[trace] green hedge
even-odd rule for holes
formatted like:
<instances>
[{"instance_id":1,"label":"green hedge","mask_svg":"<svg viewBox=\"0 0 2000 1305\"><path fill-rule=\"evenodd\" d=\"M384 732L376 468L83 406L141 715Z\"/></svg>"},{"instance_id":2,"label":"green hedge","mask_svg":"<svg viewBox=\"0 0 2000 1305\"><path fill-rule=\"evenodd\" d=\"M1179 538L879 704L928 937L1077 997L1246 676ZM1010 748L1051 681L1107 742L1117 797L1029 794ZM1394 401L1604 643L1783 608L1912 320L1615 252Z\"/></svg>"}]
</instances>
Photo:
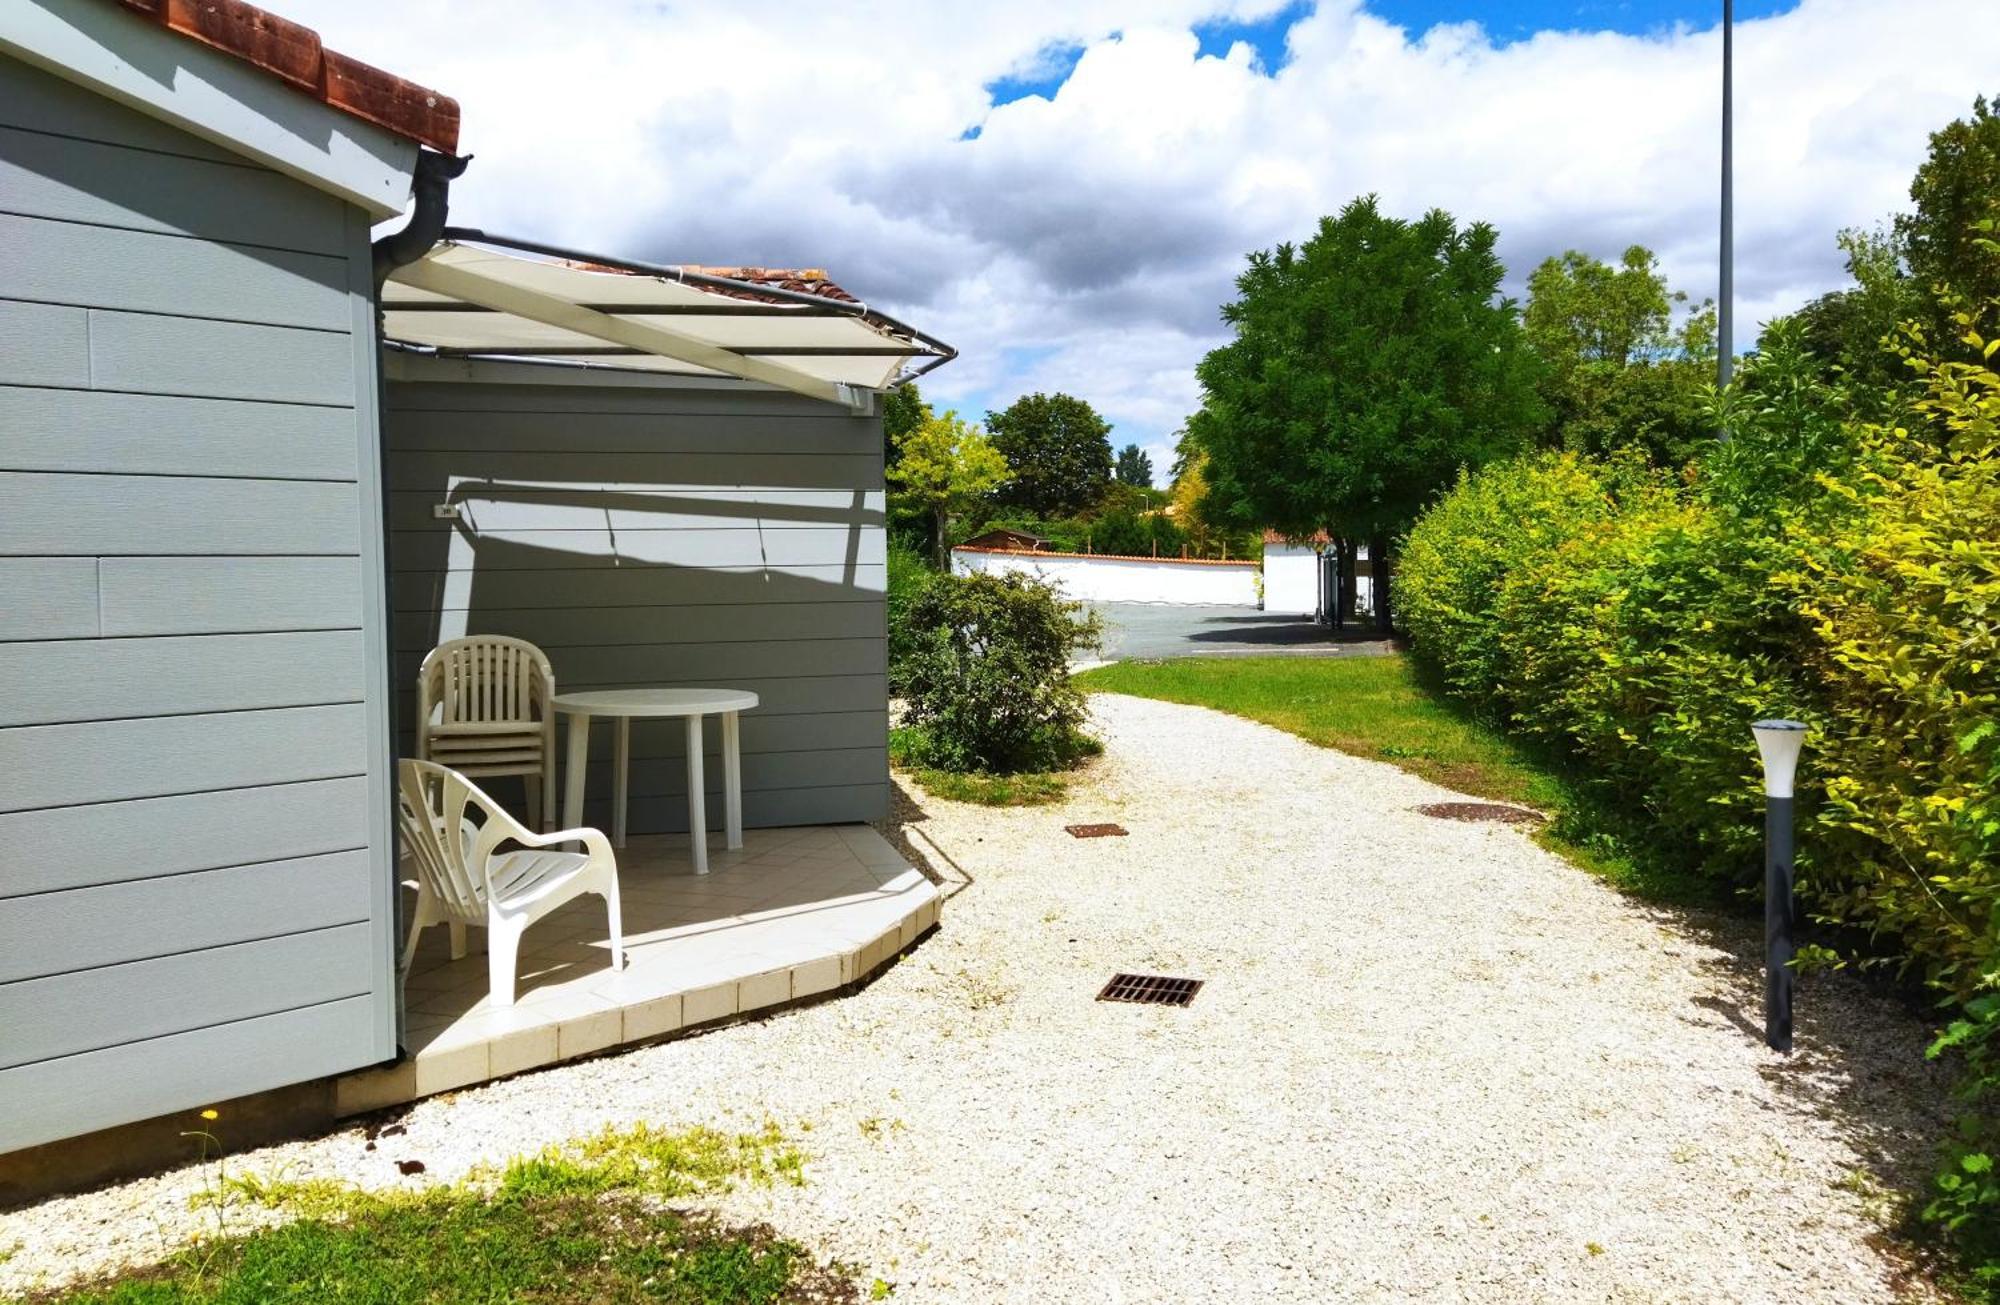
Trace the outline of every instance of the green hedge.
<instances>
[{"instance_id":1,"label":"green hedge","mask_svg":"<svg viewBox=\"0 0 2000 1305\"><path fill-rule=\"evenodd\" d=\"M1748 723L1762 716L1795 715L1813 729L1801 768L1801 895L1817 918L1843 927L1867 960L1896 966L1967 1009L1953 1045L1974 1050L2000 1041L2000 925L2000 376L1988 367L1908 359L1916 382L1896 421L1877 425L1842 416L1862 408L1821 382L1796 330L1779 324L1717 412L1734 436L1679 475L1570 455L1545 455L1493 466L1467 477L1412 529L1402 552L1400 610L1417 652L1449 690L1500 723L1553 744L1653 832L1654 850L1727 885L1755 886L1760 868L1760 775ZM2000 1192L1991 1169L2000 1134L1993 1117L2000 1077L1988 1067L1934 1214L1990 1266L2000 1249ZM1991 362L1998 353L1964 320L1968 341Z\"/></svg>"}]
</instances>

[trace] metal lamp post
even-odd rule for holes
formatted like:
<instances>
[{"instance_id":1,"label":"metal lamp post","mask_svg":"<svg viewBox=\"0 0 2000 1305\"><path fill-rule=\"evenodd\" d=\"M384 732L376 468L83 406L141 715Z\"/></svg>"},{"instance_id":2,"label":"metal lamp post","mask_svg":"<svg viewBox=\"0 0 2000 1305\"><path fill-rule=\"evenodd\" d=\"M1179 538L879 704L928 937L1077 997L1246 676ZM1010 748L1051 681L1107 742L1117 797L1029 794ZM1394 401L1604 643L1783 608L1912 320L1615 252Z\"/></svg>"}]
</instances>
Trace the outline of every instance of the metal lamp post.
<instances>
[{"instance_id":1,"label":"metal lamp post","mask_svg":"<svg viewBox=\"0 0 2000 1305\"><path fill-rule=\"evenodd\" d=\"M1792 1000L1794 975L1791 964L1795 951L1793 780L1806 728L1800 721L1776 719L1757 721L1752 727L1763 763L1766 799L1765 920L1765 961L1766 971L1765 1034L1768 1047L1789 1053L1793 1040Z\"/></svg>"}]
</instances>

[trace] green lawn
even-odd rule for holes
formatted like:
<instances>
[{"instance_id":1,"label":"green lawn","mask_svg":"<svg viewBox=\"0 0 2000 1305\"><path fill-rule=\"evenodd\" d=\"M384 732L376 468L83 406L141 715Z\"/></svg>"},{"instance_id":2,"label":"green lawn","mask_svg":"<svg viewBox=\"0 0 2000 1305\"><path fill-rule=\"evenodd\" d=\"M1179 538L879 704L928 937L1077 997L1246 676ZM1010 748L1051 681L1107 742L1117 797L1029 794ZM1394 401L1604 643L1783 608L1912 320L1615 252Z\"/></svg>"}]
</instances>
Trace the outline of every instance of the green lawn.
<instances>
[{"instance_id":1,"label":"green lawn","mask_svg":"<svg viewBox=\"0 0 2000 1305\"><path fill-rule=\"evenodd\" d=\"M949 800L991 806L1039 806L1061 801L1078 768L1103 751L1097 740L1078 737L1075 742L1077 766L1065 771L1039 771L1002 774L982 772L953 772L925 765L921 759L924 753L922 730L912 727L898 727L890 731L889 750L892 763L907 772L926 793Z\"/></svg>"},{"instance_id":2,"label":"green lawn","mask_svg":"<svg viewBox=\"0 0 2000 1305\"><path fill-rule=\"evenodd\" d=\"M820 1267L805 1249L762 1226L732 1227L700 1213L669 1207L666 1201L724 1189L738 1182L800 1181L800 1159L773 1130L734 1138L701 1129L672 1134L641 1126L516 1160L502 1171L418 1193L373 1194L325 1180L303 1183L240 1176L217 1178L195 1205L215 1213L215 1234L155 1264L85 1287L35 1298L50 1305L260 1305L264 1302L349 1302L355 1305L456 1305L460 1302L590 1302L594 1305L768 1305L859 1300L859 1286L836 1267ZM283 1209L293 1221L241 1235L231 1233L231 1212L247 1205Z\"/></svg>"},{"instance_id":3,"label":"green lawn","mask_svg":"<svg viewBox=\"0 0 2000 1305\"><path fill-rule=\"evenodd\" d=\"M1532 807L1552 818L1536 835L1540 841L1621 887L1655 900L1683 903L1713 903L1715 890L1690 874L1646 859L1642 834L1625 826L1601 797L1590 796L1556 760L1541 755L1473 718L1426 687L1403 655L1344 658L1188 658L1114 663L1082 673L1076 680L1086 691L1120 693L1212 708L1269 724L1319 745L1397 765L1419 776L1472 795Z\"/></svg>"}]
</instances>

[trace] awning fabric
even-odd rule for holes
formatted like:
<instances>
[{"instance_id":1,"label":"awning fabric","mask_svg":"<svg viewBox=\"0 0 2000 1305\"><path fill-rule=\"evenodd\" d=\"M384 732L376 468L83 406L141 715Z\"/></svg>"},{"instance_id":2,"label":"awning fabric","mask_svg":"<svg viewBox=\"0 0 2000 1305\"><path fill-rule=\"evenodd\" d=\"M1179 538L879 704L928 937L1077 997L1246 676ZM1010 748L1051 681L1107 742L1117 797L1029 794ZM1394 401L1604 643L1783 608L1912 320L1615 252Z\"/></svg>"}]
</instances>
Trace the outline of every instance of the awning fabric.
<instances>
[{"instance_id":1,"label":"awning fabric","mask_svg":"<svg viewBox=\"0 0 2000 1305\"><path fill-rule=\"evenodd\" d=\"M733 377L761 382L863 411L871 404L870 392L890 387L914 359L948 357L945 347L847 298L773 293L768 286L707 276L682 281L671 268L648 269L542 258L447 239L420 259L393 272L383 290L384 336L390 342L450 356L539 358L681 375Z\"/></svg>"}]
</instances>

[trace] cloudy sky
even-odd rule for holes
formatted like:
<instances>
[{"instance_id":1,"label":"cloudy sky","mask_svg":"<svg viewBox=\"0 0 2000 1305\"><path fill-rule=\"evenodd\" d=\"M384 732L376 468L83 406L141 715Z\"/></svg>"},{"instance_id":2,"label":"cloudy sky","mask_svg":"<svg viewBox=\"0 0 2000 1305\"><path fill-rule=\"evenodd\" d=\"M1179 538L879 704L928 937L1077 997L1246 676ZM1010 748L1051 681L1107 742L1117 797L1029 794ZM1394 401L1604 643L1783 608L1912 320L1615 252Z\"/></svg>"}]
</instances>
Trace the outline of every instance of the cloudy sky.
<instances>
[{"instance_id":1,"label":"cloudy sky","mask_svg":"<svg viewBox=\"0 0 2000 1305\"><path fill-rule=\"evenodd\" d=\"M1515 286L1540 258L1573 246L1609 258L1634 241L1658 250L1674 283L1700 296L1714 291L1720 3L1684 0L1086 0L763 2L756 0L265 0L342 50L458 97L473 167L454 189L453 219L510 234L658 261L824 267L849 290L955 343L963 355L925 383L926 396L977 415L1038 388L1084 396L1164 471L1173 432L1198 400L1192 365L1220 339L1217 312L1247 251L1308 234L1319 215L1371 190L1399 215L1438 206L1497 225ZM2000 88L2000 28L1988 0L1738 0L1738 319L1749 326L1842 280L1833 232L1895 212L1930 132Z\"/></svg>"}]
</instances>

